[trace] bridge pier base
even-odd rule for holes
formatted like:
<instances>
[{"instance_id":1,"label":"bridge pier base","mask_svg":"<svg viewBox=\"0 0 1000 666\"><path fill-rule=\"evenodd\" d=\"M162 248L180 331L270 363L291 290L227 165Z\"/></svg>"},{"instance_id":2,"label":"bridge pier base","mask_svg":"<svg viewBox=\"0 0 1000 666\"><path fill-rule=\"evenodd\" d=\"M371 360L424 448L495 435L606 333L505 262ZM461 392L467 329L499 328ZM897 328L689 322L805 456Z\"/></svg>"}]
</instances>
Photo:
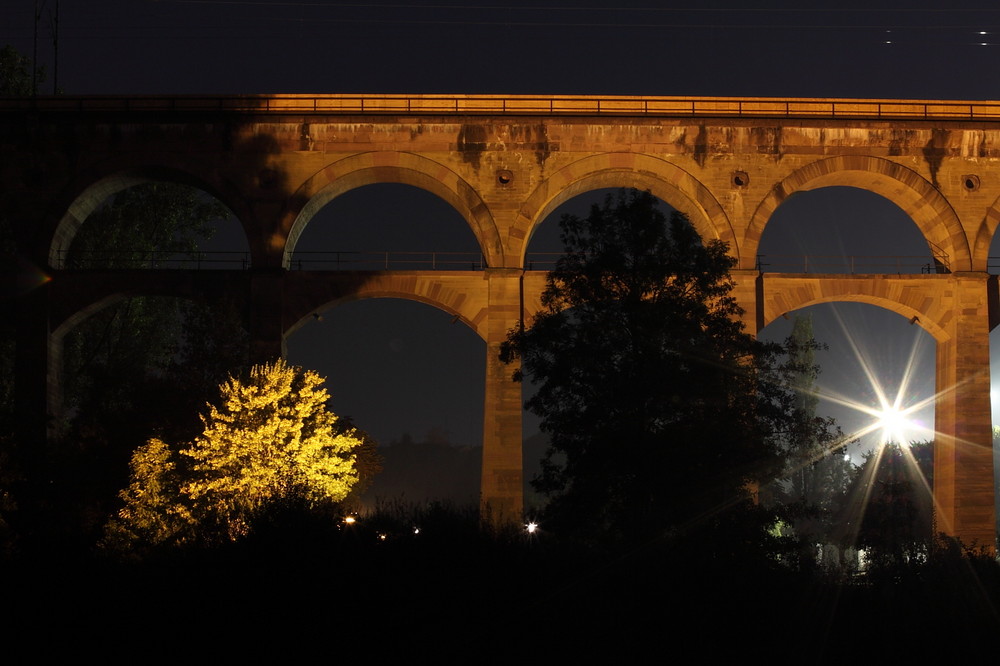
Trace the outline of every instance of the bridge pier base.
<instances>
[{"instance_id":1,"label":"bridge pier base","mask_svg":"<svg viewBox=\"0 0 1000 666\"><path fill-rule=\"evenodd\" d=\"M489 293L486 355L486 374L481 492L481 515L483 519L496 525L521 521L523 509L522 414L521 384L511 380L517 365L501 363L499 356L500 347L512 327L516 326L521 317L521 283L523 272L519 269L487 269L486 278L489 283Z\"/></svg>"},{"instance_id":2,"label":"bridge pier base","mask_svg":"<svg viewBox=\"0 0 1000 666\"><path fill-rule=\"evenodd\" d=\"M949 340L938 340L936 366L937 397L935 415L934 484L936 531L960 538L965 543L994 548L996 539L990 389L989 323L986 273L956 275L953 317L948 326Z\"/></svg>"}]
</instances>

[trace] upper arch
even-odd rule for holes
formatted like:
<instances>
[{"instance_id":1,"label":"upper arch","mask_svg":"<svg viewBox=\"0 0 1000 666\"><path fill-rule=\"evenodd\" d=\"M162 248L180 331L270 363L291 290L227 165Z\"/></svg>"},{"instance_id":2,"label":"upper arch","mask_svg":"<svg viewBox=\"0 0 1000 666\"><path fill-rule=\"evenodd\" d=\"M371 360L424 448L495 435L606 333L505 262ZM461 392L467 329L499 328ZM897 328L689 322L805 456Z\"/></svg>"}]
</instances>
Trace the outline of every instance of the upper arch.
<instances>
[{"instance_id":1,"label":"upper arch","mask_svg":"<svg viewBox=\"0 0 1000 666\"><path fill-rule=\"evenodd\" d=\"M740 251L734 231L724 210L709 190L691 174L670 162L652 156L630 153L607 153L581 159L560 169L538 185L525 202L511 231L510 250L523 263L528 244L535 228L558 206L572 197L590 190L611 187L629 187L649 191L687 216L690 222L704 239L717 239L728 243L730 254L738 258Z\"/></svg>"},{"instance_id":2,"label":"upper arch","mask_svg":"<svg viewBox=\"0 0 1000 666\"><path fill-rule=\"evenodd\" d=\"M987 271L989 258L990 248L1000 222L1000 196L990 206L978 228L974 242L973 252L974 270Z\"/></svg>"},{"instance_id":3,"label":"upper arch","mask_svg":"<svg viewBox=\"0 0 1000 666\"><path fill-rule=\"evenodd\" d=\"M54 268L63 268L63 258L80 228L88 217L109 197L130 187L149 182L160 182L187 185L213 196L230 210L240 222L245 237L249 238L246 225L249 218L246 208L242 204L243 199L219 184L213 184L187 170L159 165L143 165L92 173L80 179L81 184L72 190L65 203L59 205L59 218L48 237L48 263Z\"/></svg>"},{"instance_id":4,"label":"upper arch","mask_svg":"<svg viewBox=\"0 0 1000 666\"><path fill-rule=\"evenodd\" d=\"M474 188L451 169L432 160L412 153L387 151L358 154L332 163L309 178L294 195L282 219L282 231L286 238L271 238L272 248L280 244L284 249L283 266L288 265L298 239L310 220L322 207L341 194L361 186L378 183L396 183L414 186L438 196L458 211L468 223L489 266L503 266L503 249L498 231L489 209Z\"/></svg>"},{"instance_id":5,"label":"upper arch","mask_svg":"<svg viewBox=\"0 0 1000 666\"><path fill-rule=\"evenodd\" d=\"M756 256L764 229L777 207L793 193L833 186L844 186L860 188L881 195L901 208L915 223L928 243L932 255L937 257L943 252L946 256L946 266L951 272L973 270L973 262L966 233L958 217L949 203L933 185L913 170L891 161L879 157L859 155L841 155L820 160L801 167L775 185L758 206L749 224L743 244L744 254L748 257Z\"/></svg>"}]
</instances>

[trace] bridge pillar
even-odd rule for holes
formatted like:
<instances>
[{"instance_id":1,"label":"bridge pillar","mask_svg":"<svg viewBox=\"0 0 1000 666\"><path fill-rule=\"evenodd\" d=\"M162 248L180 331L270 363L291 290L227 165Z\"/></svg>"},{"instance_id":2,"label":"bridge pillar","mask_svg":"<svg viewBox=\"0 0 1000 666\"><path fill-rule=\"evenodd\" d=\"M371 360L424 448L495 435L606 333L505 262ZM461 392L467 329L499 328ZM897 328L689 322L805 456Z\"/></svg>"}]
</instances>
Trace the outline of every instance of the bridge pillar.
<instances>
[{"instance_id":1,"label":"bridge pillar","mask_svg":"<svg viewBox=\"0 0 1000 666\"><path fill-rule=\"evenodd\" d=\"M960 273L955 275L955 288L951 319L946 328L950 338L937 343L935 427L937 431L934 446L934 486L936 531L961 538L967 544L975 543L993 548L996 539L990 391L989 322L987 292L987 273Z\"/></svg>"},{"instance_id":2,"label":"bridge pillar","mask_svg":"<svg viewBox=\"0 0 1000 666\"><path fill-rule=\"evenodd\" d=\"M250 338L250 361L254 364L264 364L285 356L284 326L282 321L285 271L280 268L266 268L264 269L252 269L250 280L249 310L247 314L247 328Z\"/></svg>"},{"instance_id":3,"label":"bridge pillar","mask_svg":"<svg viewBox=\"0 0 1000 666\"><path fill-rule=\"evenodd\" d=\"M53 337L49 329L48 284L33 288L32 292L19 297L16 305L15 358L14 376L15 402L18 440L27 449L40 453L52 434L52 413L56 406L60 392L58 366L58 351L61 346Z\"/></svg>"},{"instance_id":4,"label":"bridge pillar","mask_svg":"<svg viewBox=\"0 0 1000 666\"><path fill-rule=\"evenodd\" d=\"M486 328L486 375L481 490L481 516L495 524L520 521L523 510L522 413L521 385L511 379L517 365L502 363L499 358L500 346L506 338L508 331L517 324L521 317L521 291L522 269L487 269L485 278L488 282L488 322Z\"/></svg>"},{"instance_id":5,"label":"bridge pillar","mask_svg":"<svg viewBox=\"0 0 1000 666\"><path fill-rule=\"evenodd\" d=\"M731 294L743 310L741 318L745 333L756 338L763 326L763 285L760 272L755 269L732 269L730 273L734 284Z\"/></svg>"}]
</instances>

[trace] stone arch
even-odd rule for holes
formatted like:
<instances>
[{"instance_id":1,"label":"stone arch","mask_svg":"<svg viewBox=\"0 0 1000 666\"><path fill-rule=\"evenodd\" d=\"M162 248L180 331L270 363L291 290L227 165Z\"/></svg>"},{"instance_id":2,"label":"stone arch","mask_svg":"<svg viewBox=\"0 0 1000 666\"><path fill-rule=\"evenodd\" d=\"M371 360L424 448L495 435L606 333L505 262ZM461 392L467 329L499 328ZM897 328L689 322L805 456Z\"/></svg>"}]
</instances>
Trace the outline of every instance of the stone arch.
<instances>
[{"instance_id":1,"label":"stone arch","mask_svg":"<svg viewBox=\"0 0 1000 666\"><path fill-rule=\"evenodd\" d=\"M931 183L914 171L897 163L879 157L860 155L840 155L817 161L799 168L773 187L757 208L749 224L743 244L744 256L748 259L756 256L764 228L779 205L793 193L831 186L847 186L866 190L881 195L901 208L915 223L928 243L932 255L936 260L943 255L941 262L948 271L972 271L972 258L965 230L950 204Z\"/></svg>"},{"instance_id":2,"label":"stone arch","mask_svg":"<svg viewBox=\"0 0 1000 666\"><path fill-rule=\"evenodd\" d=\"M298 240L309 221L320 209L340 194L365 185L379 183L394 183L410 185L429 192L441 198L458 211L468 223L489 266L503 265L503 249L495 222L487 205L473 187L454 171L432 160L412 153L387 151L358 154L332 163L308 179L291 198L292 204L283 215L281 232L285 236L272 238L270 244L272 248L284 247L283 265L287 267Z\"/></svg>"},{"instance_id":3,"label":"stone arch","mask_svg":"<svg viewBox=\"0 0 1000 666\"><path fill-rule=\"evenodd\" d=\"M973 248L973 270L982 271L987 271L990 248L997 229L1000 224L1000 196L988 208L984 217L977 230Z\"/></svg>"},{"instance_id":4,"label":"stone arch","mask_svg":"<svg viewBox=\"0 0 1000 666\"><path fill-rule=\"evenodd\" d=\"M68 201L59 207L60 216L47 240L49 265L55 268L63 268L62 257L69 248L76 234L88 216L110 196L127 188L147 182L166 182L190 186L214 197L229 209L239 220L245 236L248 240L253 237L248 228L246 220L250 219L242 198L225 186L221 186L181 168L158 165L147 165L113 169L86 175L80 179L81 185L73 189Z\"/></svg>"},{"instance_id":5,"label":"stone arch","mask_svg":"<svg viewBox=\"0 0 1000 666\"><path fill-rule=\"evenodd\" d=\"M307 322L313 313L342 303L358 300L376 298L395 298L419 302L440 310L463 322L485 341L488 315L484 291L480 294L470 294L468 289L463 288L465 282L452 285L447 278L437 279L433 276L394 273L375 276L347 289L337 290L335 286L325 293L314 293L310 299L303 299L289 306L292 310L287 312L285 321L292 322L282 334L286 338ZM485 281L478 274L473 280L482 290L485 286Z\"/></svg>"},{"instance_id":6,"label":"stone arch","mask_svg":"<svg viewBox=\"0 0 1000 666\"><path fill-rule=\"evenodd\" d=\"M857 285L845 284L841 289L834 291L824 287L823 291L798 288L783 290L780 299L766 289L762 329L786 313L819 304L837 302L858 302L876 306L900 315L918 324L932 336L938 344L947 341L951 337L941 324L937 313L893 297L887 294L881 295L866 293ZM922 299L921 303L926 303L928 299Z\"/></svg>"},{"instance_id":7,"label":"stone arch","mask_svg":"<svg viewBox=\"0 0 1000 666\"><path fill-rule=\"evenodd\" d=\"M650 192L686 215L702 238L721 240L729 244L729 253L738 258L740 251L735 233L725 212L712 193L690 173L667 161L652 156L630 153L607 153L581 159L564 167L539 184L525 202L510 233L510 252L523 264L529 242L535 228L559 205L577 195L590 190L611 187L632 187Z\"/></svg>"},{"instance_id":8,"label":"stone arch","mask_svg":"<svg viewBox=\"0 0 1000 666\"><path fill-rule=\"evenodd\" d=\"M47 410L52 415L62 415L65 403L64 344L76 328L101 311L133 298L152 298L199 303L210 302L220 294L188 284L183 287L169 281L159 282L154 279L139 280L137 284L132 285L127 277L119 280L111 280L97 284L90 280L86 281L88 288L74 294L75 298L56 304L51 313L51 330L48 337L48 354L46 371L48 388L47 397Z\"/></svg>"}]
</instances>

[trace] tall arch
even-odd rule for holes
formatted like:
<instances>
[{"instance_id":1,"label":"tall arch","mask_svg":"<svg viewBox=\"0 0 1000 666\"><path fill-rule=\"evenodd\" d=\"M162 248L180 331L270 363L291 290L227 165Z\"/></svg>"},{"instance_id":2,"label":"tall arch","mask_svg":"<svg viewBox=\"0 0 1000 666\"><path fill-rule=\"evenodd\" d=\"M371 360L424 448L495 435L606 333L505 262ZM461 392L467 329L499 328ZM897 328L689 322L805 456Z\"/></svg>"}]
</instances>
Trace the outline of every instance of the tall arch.
<instances>
[{"instance_id":1,"label":"tall arch","mask_svg":"<svg viewBox=\"0 0 1000 666\"><path fill-rule=\"evenodd\" d=\"M1000 222L1000 196L989 207L977 231L974 241L973 252L974 270L984 271L988 270L988 263L990 248Z\"/></svg>"},{"instance_id":2,"label":"tall arch","mask_svg":"<svg viewBox=\"0 0 1000 666\"><path fill-rule=\"evenodd\" d=\"M589 190L612 187L630 187L649 191L687 216L694 227L704 239L717 239L729 243L729 253L738 258L741 251L729 220L721 206L709 190L691 174L671 163L655 157L630 153L607 153L581 159L564 167L539 184L525 202L511 231L510 248L523 266L525 253L533 231L555 208L572 197Z\"/></svg>"},{"instance_id":3,"label":"tall arch","mask_svg":"<svg viewBox=\"0 0 1000 666\"><path fill-rule=\"evenodd\" d=\"M950 271L967 271L973 269L973 260L965 230L950 204L933 185L913 170L883 158L860 155L840 155L817 161L800 168L775 185L758 206L751 220L744 239L743 252L748 258L756 255L764 228L777 207L793 193L831 186L857 187L879 194L897 205L910 216L928 242L932 256L946 255L943 262Z\"/></svg>"},{"instance_id":4,"label":"tall arch","mask_svg":"<svg viewBox=\"0 0 1000 666\"><path fill-rule=\"evenodd\" d=\"M228 208L239 220L245 237L249 240L253 236L247 226L250 217L241 197L227 188L210 182L186 170L158 165L143 165L85 175L80 180L80 184L72 190L67 202L60 206L59 218L46 240L49 265L55 268L63 268L63 257L86 219L109 197L130 187L149 182L160 182L186 185L206 193L215 198Z\"/></svg>"},{"instance_id":5,"label":"tall arch","mask_svg":"<svg viewBox=\"0 0 1000 666\"><path fill-rule=\"evenodd\" d=\"M287 266L298 240L309 221L323 206L344 192L369 184L382 183L406 184L428 191L444 200L459 212L469 225L489 266L503 265L503 249L498 231L489 208L472 186L451 169L432 160L412 153L396 152L375 152L356 155L334 162L309 178L291 198L292 204L282 217L282 230L285 235L283 265ZM283 239L272 239L272 245L281 243Z\"/></svg>"}]
</instances>

